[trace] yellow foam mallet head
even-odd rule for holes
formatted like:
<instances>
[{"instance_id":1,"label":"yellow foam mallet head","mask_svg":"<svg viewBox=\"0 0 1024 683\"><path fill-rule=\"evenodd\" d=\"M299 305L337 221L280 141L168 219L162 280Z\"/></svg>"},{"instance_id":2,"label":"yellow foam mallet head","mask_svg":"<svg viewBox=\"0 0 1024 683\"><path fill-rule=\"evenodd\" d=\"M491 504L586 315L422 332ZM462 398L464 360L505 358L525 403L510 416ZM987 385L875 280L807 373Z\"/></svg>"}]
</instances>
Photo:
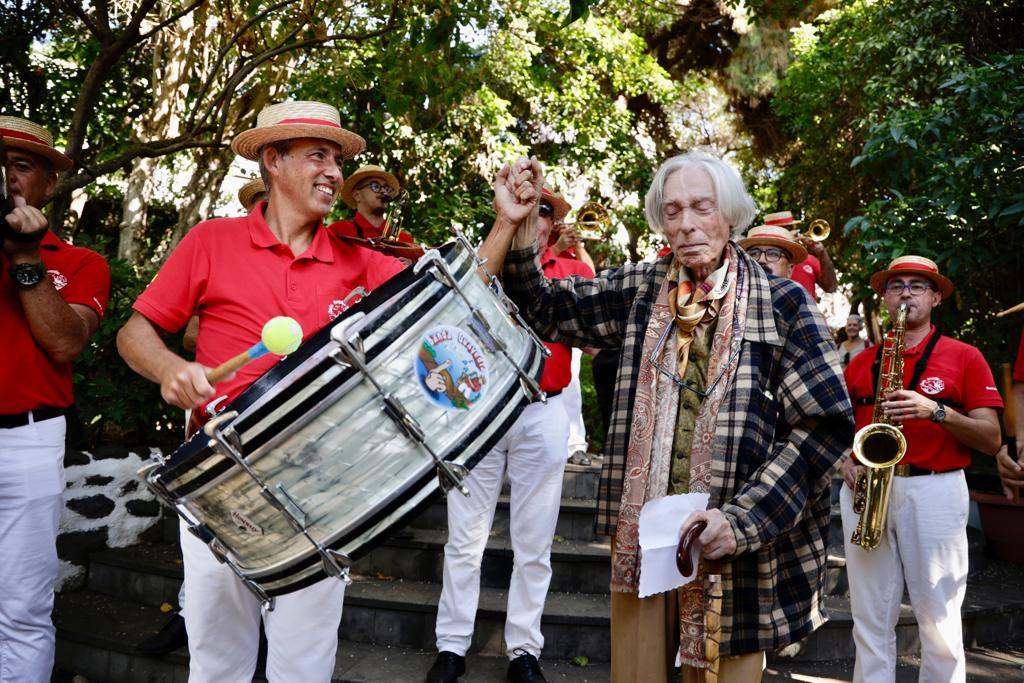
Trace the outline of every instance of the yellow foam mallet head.
<instances>
[{"instance_id":1,"label":"yellow foam mallet head","mask_svg":"<svg viewBox=\"0 0 1024 683\"><path fill-rule=\"evenodd\" d=\"M295 319L285 316L278 316L269 320L263 327L261 337L262 343L268 352L278 355L286 355L294 352L301 345L303 334L302 328Z\"/></svg>"}]
</instances>

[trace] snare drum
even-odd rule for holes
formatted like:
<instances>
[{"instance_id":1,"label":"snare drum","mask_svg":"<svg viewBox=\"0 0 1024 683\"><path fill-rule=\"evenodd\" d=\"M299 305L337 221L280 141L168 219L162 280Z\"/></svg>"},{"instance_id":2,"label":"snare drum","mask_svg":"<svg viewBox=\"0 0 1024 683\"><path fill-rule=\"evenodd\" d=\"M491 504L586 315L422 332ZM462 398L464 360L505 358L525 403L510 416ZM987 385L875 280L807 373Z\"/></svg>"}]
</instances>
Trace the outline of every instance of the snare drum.
<instances>
[{"instance_id":1,"label":"snare drum","mask_svg":"<svg viewBox=\"0 0 1024 683\"><path fill-rule=\"evenodd\" d=\"M462 236L460 240L428 252L420 261L357 303L265 374L173 454L143 471L147 485L184 518L192 531L262 599L300 589L330 575L346 578L348 567L392 530L416 516L449 485L460 486L461 477L497 442L528 402L536 397L545 349L492 280L489 286L476 274L480 261Z\"/></svg>"}]
</instances>

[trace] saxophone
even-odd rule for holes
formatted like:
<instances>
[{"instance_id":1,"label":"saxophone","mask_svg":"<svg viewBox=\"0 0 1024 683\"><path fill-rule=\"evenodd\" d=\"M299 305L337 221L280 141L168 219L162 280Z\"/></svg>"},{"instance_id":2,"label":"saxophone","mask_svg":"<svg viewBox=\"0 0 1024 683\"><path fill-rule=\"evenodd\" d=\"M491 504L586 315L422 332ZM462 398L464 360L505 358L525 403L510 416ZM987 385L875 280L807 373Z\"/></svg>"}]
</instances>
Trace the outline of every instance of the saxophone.
<instances>
[{"instance_id":1,"label":"saxophone","mask_svg":"<svg viewBox=\"0 0 1024 683\"><path fill-rule=\"evenodd\" d=\"M891 334L884 340L872 422L856 432L853 449L859 463L867 468L867 472L858 476L854 491L853 510L861 516L850 542L868 551L877 548L885 529L894 467L906 454L906 440L899 426L886 417L880 405L887 395L903 388L903 360L907 305L901 303Z\"/></svg>"}]
</instances>

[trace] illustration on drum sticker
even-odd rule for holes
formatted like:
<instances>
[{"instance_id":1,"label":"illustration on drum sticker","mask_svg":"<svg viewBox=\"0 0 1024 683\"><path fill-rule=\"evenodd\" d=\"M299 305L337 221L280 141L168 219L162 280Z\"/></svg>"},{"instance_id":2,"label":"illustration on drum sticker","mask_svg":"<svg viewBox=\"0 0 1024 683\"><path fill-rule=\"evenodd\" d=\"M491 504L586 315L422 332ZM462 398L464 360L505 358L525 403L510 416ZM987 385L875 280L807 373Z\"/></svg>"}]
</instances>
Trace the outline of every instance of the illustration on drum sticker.
<instances>
[{"instance_id":1,"label":"illustration on drum sticker","mask_svg":"<svg viewBox=\"0 0 1024 683\"><path fill-rule=\"evenodd\" d=\"M442 325L429 329L423 336L417 351L415 366L419 385L427 397L440 406L448 410L468 410L484 395L489 378L486 358L474 338L464 330L454 326Z\"/></svg>"}]
</instances>

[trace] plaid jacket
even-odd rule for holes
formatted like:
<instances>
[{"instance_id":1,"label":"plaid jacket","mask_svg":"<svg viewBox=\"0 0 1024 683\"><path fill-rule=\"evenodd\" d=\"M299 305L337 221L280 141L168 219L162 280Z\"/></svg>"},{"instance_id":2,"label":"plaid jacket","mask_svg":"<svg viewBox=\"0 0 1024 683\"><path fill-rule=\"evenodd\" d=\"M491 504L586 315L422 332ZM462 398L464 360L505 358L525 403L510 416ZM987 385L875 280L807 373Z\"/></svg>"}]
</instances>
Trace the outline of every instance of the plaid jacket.
<instances>
[{"instance_id":1,"label":"plaid jacket","mask_svg":"<svg viewBox=\"0 0 1024 683\"><path fill-rule=\"evenodd\" d=\"M854 430L853 414L836 349L822 315L800 286L788 279L770 278L734 243L741 256L740 267L750 284L747 320L736 376L718 415L715 438L710 507L720 507L735 528L738 548L732 562L723 563L722 656L775 650L801 639L826 621L822 596L830 515L830 485L833 471L851 444ZM547 338L577 346L622 347L612 416L598 496L597 533L614 536L643 341L653 303L670 266L671 255L653 263L632 263L590 279L545 280L540 274L535 249L510 251L504 263L503 285L528 322Z\"/></svg>"}]
</instances>

